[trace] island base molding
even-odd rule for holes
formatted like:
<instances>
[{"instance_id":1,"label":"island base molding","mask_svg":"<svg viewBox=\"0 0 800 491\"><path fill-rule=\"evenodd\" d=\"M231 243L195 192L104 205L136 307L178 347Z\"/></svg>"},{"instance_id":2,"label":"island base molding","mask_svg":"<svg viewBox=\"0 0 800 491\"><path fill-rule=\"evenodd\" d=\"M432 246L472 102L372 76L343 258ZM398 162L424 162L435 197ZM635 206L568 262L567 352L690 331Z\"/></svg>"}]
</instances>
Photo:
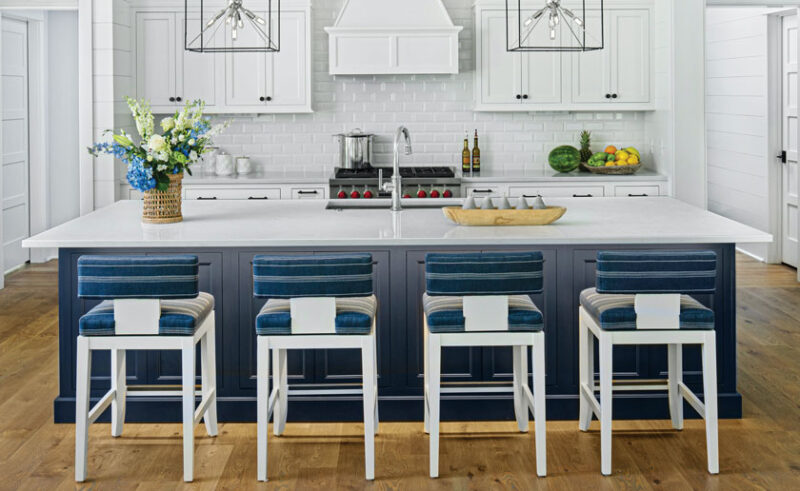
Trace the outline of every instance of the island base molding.
<instances>
[{"instance_id":1,"label":"island base molding","mask_svg":"<svg viewBox=\"0 0 800 491\"><path fill-rule=\"evenodd\" d=\"M579 245L463 246L319 247L297 248L259 247L201 248L59 249L59 393L54 403L55 422L74 422L76 342L80 317L98 302L77 298L77 259L84 254L140 254L193 253L200 257L200 289L215 296L218 407L220 422L254 422L256 403L255 317L266 299L255 299L252 290L252 257L259 254L371 252L375 262L375 292L379 302L377 323L380 411L382 421L422 421L422 295L425 291L424 259L427 252L507 251L538 250L544 254L544 292L531 297L545 314L547 417L553 420L578 419L578 305L580 291L595 284L595 263L597 250L714 250L718 256L716 295L697 295L698 300L716 311L719 411L722 418L741 418L742 400L736 389L735 244ZM289 382L294 389L360 384L360 358L347 350L289 351ZM443 382L473 384L495 384L511 382L511 348L445 348L442 358ZM511 394L447 395L442 402L443 420L514 420ZM290 421L360 421L362 408L359 396L304 396L290 397ZM667 378L666 348L659 346L629 346L614 348L614 380L647 380ZM127 356L128 385L177 385L180 380L180 356L170 352L132 351ZM614 419L669 418L666 392L619 392L614 394ZM145 400L130 396L126 416L129 422L179 422L181 413L179 399L170 396ZM92 399L101 397L110 384L109 354L100 351L92 357ZM703 387L699 346L684 346L684 380L694 391ZM687 405L686 417L697 416Z\"/></svg>"}]
</instances>

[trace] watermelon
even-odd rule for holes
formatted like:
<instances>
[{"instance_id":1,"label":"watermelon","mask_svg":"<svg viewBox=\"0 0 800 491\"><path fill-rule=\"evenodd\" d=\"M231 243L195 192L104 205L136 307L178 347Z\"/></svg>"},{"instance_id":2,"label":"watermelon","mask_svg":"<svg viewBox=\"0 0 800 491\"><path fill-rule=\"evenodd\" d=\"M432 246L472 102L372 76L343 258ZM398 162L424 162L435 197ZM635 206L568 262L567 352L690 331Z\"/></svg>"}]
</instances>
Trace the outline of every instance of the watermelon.
<instances>
[{"instance_id":1,"label":"watermelon","mask_svg":"<svg viewBox=\"0 0 800 491\"><path fill-rule=\"evenodd\" d=\"M548 158L549 165L558 172L566 173L577 169L580 163L580 151L576 148L572 146L560 146L551 151Z\"/></svg>"}]
</instances>

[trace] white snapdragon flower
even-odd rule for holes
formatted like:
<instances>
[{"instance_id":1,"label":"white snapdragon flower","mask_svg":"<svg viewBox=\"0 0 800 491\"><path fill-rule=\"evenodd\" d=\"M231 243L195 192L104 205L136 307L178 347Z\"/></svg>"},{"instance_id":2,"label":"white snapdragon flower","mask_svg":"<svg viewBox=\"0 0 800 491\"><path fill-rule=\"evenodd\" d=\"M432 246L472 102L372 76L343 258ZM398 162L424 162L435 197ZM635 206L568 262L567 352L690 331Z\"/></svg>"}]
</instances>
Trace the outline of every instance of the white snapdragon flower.
<instances>
[{"instance_id":1,"label":"white snapdragon flower","mask_svg":"<svg viewBox=\"0 0 800 491\"><path fill-rule=\"evenodd\" d=\"M199 160L198 159L198 155L196 151L191 151L189 155L189 158L193 161Z\"/></svg>"},{"instance_id":2,"label":"white snapdragon flower","mask_svg":"<svg viewBox=\"0 0 800 491\"><path fill-rule=\"evenodd\" d=\"M183 142L185 138L185 135L184 134L180 134L178 137L178 140L181 142Z\"/></svg>"},{"instance_id":3,"label":"white snapdragon flower","mask_svg":"<svg viewBox=\"0 0 800 491\"><path fill-rule=\"evenodd\" d=\"M175 119L172 117L166 117L168 118L164 118L161 122L161 126L162 128L165 132L170 130L175 127Z\"/></svg>"},{"instance_id":4,"label":"white snapdragon flower","mask_svg":"<svg viewBox=\"0 0 800 491\"><path fill-rule=\"evenodd\" d=\"M190 146L194 146L196 144L196 140L193 138L191 139L189 139L188 143Z\"/></svg>"},{"instance_id":5,"label":"white snapdragon flower","mask_svg":"<svg viewBox=\"0 0 800 491\"><path fill-rule=\"evenodd\" d=\"M167 141L163 136L159 135L152 135L148 142L148 146L151 151L156 152L165 152L167 149Z\"/></svg>"},{"instance_id":6,"label":"white snapdragon flower","mask_svg":"<svg viewBox=\"0 0 800 491\"><path fill-rule=\"evenodd\" d=\"M177 138L173 137L171 140L172 145L176 145L178 141Z\"/></svg>"}]
</instances>

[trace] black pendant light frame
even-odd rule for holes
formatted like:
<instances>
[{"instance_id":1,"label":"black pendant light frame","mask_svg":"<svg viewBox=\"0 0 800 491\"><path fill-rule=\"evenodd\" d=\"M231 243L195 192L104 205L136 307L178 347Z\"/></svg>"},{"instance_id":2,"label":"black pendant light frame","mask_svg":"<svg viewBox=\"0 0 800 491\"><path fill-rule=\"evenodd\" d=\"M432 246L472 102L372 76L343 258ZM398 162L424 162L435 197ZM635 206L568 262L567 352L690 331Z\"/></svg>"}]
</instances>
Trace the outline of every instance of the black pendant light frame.
<instances>
[{"instance_id":1,"label":"black pendant light frame","mask_svg":"<svg viewBox=\"0 0 800 491\"><path fill-rule=\"evenodd\" d=\"M508 52L578 52L595 51L604 49L604 0L599 0L599 12L600 44L591 46L587 44L586 27L586 0L582 0L578 17L583 21L583 27L574 26L565 18L566 22L560 22L561 35L565 35L564 30L566 29L568 38L578 41L578 46L564 45L560 46L544 45L524 45L521 39L524 31L523 22L524 17L532 17L522 15L522 0L505 0L506 28L506 48ZM516 43L512 46L512 26L516 26ZM526 2L541 2L545 5L546 0L526 0ZM513 21L512 16L516 8L516 22ZM546 16L542 15L539 21ZM531 31L537 26L535 24Z\"/></svg>"},{"instance_id":2,"label":"black pendant light frame","mask_svg":"<svg viewBox=\"0 0 800 491\"><path fill-rule=\"evenodd\" d=\"M240 52L259 53L280 52L281 26L280 17L281 13L280 0L227 0L223 2L206 2L202 0L184 0L184 44L185 50L199 53ZM231 32L233 28L224 21L231 11L238 6L239 17L244 25L237 27L236 31L256 30L264 45L237 45L238 39L234 38ZM207 46L209 37L213 38L218 35L224 36L222 45L215 45ZM253 4L264 5L264 17L258 14L259 10L247 8ZM207 14L204 3L210 3L216 6L211 9L212 14ZM199 22L197 18L197 10L190 8L190 3L195 5L199 4ZM216 32L221 28L226 31L221 34ZM195 30L190 30L194 23ZM258 25L263 22L264 28ZM220 8L215 8L218 3Z\"/></svg>"}]
</instances>

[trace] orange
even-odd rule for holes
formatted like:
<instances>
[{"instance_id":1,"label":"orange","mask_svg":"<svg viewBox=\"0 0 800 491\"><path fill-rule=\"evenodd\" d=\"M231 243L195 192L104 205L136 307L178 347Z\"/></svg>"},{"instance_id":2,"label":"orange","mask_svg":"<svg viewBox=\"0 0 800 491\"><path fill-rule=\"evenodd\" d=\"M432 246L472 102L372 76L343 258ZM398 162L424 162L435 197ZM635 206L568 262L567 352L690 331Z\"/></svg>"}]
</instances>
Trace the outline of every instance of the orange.
<instances>
[{"instance_id":1,"label":"orange","mask_svg":"<svg viewBox=\"0 0 800 491\"><path fill-rule=\"evenodd\" d=\"M606 146L605 153L612 154L616 154L616 153L618 150L615 146L611 145L607 147Z\"/></svg>"}]
</instances>

